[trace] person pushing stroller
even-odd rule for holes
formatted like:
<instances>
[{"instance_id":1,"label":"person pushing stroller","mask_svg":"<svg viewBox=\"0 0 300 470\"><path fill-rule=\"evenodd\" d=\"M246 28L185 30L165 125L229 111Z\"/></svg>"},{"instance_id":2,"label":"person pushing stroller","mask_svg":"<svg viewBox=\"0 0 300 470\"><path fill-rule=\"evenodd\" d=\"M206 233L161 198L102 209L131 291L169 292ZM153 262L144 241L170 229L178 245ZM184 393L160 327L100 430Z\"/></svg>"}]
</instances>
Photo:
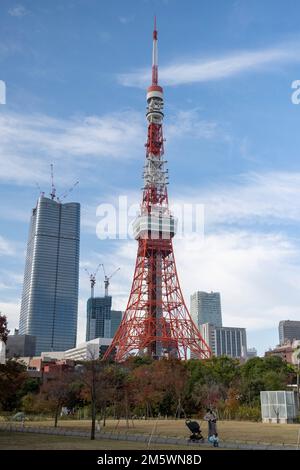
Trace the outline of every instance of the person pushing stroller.
<instances>
[{"instance_id":1,"label":"person pushing stroller","mask_svg":"<svg viewBox=\"0 0 300 470\"><path fill-rule=\"evenodd\" d=\"M208 422L208 441L212 443L214 447L218 447L219 440L218 436L216 422L217 424L217 417L215 413L209 408L208 408L206 413L204 417L204 420Z\"/></svg>"}]
</instances>

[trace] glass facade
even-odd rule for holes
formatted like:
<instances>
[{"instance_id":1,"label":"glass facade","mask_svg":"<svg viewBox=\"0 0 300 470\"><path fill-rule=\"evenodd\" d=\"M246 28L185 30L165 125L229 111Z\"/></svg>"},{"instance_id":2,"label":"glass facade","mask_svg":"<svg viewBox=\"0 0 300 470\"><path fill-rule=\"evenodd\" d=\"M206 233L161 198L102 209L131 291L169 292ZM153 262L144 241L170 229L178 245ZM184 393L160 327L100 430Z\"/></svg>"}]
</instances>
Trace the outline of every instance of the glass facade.
<instances>
[{"instance_id":1,"label":"glass facade","mask_svg":"<svg viewBox=\"0 0 300 470\"><path fill-rule=\"evenodd\" d=\"M113 338L121 322L122 318L122 311L118 311L112 310L111 313L111 332L110 337Z\"/></svg>"},{"instance_id":2,"label":"glass facade","mask_svg":"<svg viewBox=\"0 0 300 470\"><path fill-rule=\"evenodd\" d=\"M224 327L218 328L211 324L211 328L215 330L216 343L214 348L212 348L213 353L218 356L225 355L236 358L241 358L246 357L247 353L247 349L246 330L243 328L228 327Z\"/></svg>"},{"instance_id":3,"label":"glass facade","mask_svg":"<svg viewBox=\"0 0 300 470\"><path fill-rule=\"evenodd\" d=\"M280 344L282 345L286 343L287 341L300 340L300 321L296 321L284 320L285 321L280 321L279 326L279 336Z\"/></svg>"},{"instance_id":4,"label":"glass facade","mask_svg":"<svg viewBox=\"0 0 300 470\"><path fill-rule=\"evenodd\" d=\"M19 331L20 334L28 334L36 336L36 355L44 351L63 351L75 347L77 330L78 293L80 234L80 203L68 203L62 204L48 198L41 196L38 201L37 206L33 211L31 219L27 249Z\"/></svg>"},{"instance_id":5,"label":"glass facade","mask_svg":"<svg viewBox=\"0 0 300 470\"><path fill-rule=\"evenodd\" d=\"M98 338L111 338L111 314L112 296L107 296L105 297L101 297L89 298L87 302L87 320L86 341Z\"/></svg>"},{"instance_id":6,"label":"glass facade","mask_svg":"<svg viewBox=\"0 0 300 470\"><path fill-rule=\"evenodd\" d=\"M216 292L212 292L208 293L206 292L198 291L191 295L191 301L190 310L192 318L194 322L198 327L202 324L209 323L213 324L218 327L222 327L222 321L221 304L220 293Z\"/></svg>"},{"instance_id":7,"label":"glass facade","mask_svg":"<svg viewBox=\"0 0 300 470\"><path fill-rule=\"evenodd\" d=\"M226 355L235 358L247 358L247 345L246 330L245 328L227 327L216 327L215 325L208 323L205 324L201 324L199 328L200 332L204 339L211 349L213 354L217 356Z\"/></svg>"}]
</instances>

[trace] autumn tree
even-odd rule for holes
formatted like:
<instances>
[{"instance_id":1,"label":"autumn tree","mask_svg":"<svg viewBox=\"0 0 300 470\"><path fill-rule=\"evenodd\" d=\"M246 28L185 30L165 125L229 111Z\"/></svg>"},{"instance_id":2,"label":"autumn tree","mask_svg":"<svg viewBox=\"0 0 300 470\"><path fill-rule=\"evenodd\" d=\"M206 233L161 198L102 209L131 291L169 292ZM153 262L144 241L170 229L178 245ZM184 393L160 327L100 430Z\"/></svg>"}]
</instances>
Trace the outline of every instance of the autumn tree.
<instances>
[{"instance_id":1,"label":"autumn tree","mask_svg":"<svg viewBox=\"0 0 300 470\"><path fill-rule=\"evenodd\" d=\"M0 409L8 411L12 411L18 408L21 399L24 394L23 386L27 380L27 376L26 369L25 365L14 360L9 360L4 364L0 364Z\"/></svg>"},{"instance_id":2,"label":"autumn tree","mask_svg":"<svg viewBox=\"0 0 300 470\"><path fill-rule=\"evenodd\" d=\"M63 406L67 406L70 404L71 398L74 398L74 390L73 386L74 378L74 374L70 371L66 370L66 371L60 369L54 372L51 372L51 377L45 381L41 387L40 391L39 400L39 408L51 411L54 413L54 427L57 427L58 419L59 414Z\"/></svg>"},{"instance_id":3,"label":"autumn tree","mask_svg":"<svg viewBox=\"0 0 300 470\"><path fill-rule=\"evenodd\" d=\"M8 329L7 318L6 316L1 314L1 311L0 314L0 341L2 341L6 344L9 332L10 332Z\"/></svg>"},{"instance_id":4,"label":"autumn tree","mask_svg":"<svg viewBox=\"0 0 300 470\"><path fill-rule=\"evenodd\" d=\"M91 404L91 440L95 440L95 435L97 412L99 409L99 404L103 403L102 397L103 395L103 387L105 380L105 369L107 366L107 364L98 358L92 358L88 361L83 361L79 370L80 378L83 386L82 388L81 395L83 399Z\"/></svg>"}]
</instances>

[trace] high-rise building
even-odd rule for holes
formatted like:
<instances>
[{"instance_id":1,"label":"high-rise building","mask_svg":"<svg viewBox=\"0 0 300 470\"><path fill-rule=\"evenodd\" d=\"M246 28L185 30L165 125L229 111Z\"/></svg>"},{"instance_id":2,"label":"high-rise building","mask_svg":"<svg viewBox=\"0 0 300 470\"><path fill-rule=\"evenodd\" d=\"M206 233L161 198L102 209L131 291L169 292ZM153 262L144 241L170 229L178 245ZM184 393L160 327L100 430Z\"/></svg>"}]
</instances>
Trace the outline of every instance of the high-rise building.
<instances>
[{"instance_id":1,"label":"high-rise building","mask_svg":"<svg viewBox=\"0 0 300 470\"><path fill-rule=\"evenodd\" d=\"M191 299L190 309L191 315L195 324L199 327L201 324L210 323L218 327L222 327L222 319L221 306L220 293L216 292L211 292L209 293L201 291L198 291L191 295L190 301Z\"/></svg>"},{"instance_id":2,"label":"high-rise building","mask_svg":"<svg viewBox=\"0 0 300 470\"><path fill-rule=\"evenodd\" d=\"M21 357L31 357L35 356L36 344L36 337L31 335L25 335L16 334L12 335L9 335L7 339L6 352L6 358Z\"/></svg>"},{"instance_id":3,"label":"high-rise building","mask_svg":"<svg viewBox=\"0 0 300 470\"><path fill-rule=\"evenodd\" d=\"M105 296L103 297L90 297L87 302L87 319L86 338L86 342L97 338L111 338L111 316L112 296Z\"/></svg>"},{"instance_id":4,"label":"high-rise building","mask_svg":"<svg viewBox=\"0 0 300 470\"><path fill-rule=\"evenodd\" d=\"M227 327L218 327L213 324L209 323L205 323L200 325L199 329L201 334L205 341L211 349L213 355L218 356L226 355L235 358L247 359L247 345L246 330L245 328Z\"/></svg>"},{"instance_id":5,"label":"high-rise building","mask_svg":"<svg viewBox=\"0 0 300 470\"><path fill-rule=\"evenodd\" d=\"M110 337L113 338L121 322L122 318L122 311L119 311L111 310L111 332Z\"/></svg>"},{"instance_id":6,"label":"high-rise building","mask_svg":"<svg viewBox=\"0 0 300 470\"><path fill-rule=\"evenodd\" d=\"M19 331L20 335L31 335L36 336L36 355L44 351L63 351L75 347L76 342L77 324L78 296L79 261L80 217L80 203L62 203L56 200L54 193L50 199L41 195L38 200L36 208L32 212L27 249Z\"/></svg>"},{"instance_id":7,"label":"high-rise building","mask_svg":"<svg viewBox=\"0 0 300 470\"><path fill-rule=\"evenodd\" d=\"M285 320L279 322L279 337L280 345L282 345L287 342L290 341L296 340L300 340L300 321L295 321Z\"/></svg>"}]
</instances>

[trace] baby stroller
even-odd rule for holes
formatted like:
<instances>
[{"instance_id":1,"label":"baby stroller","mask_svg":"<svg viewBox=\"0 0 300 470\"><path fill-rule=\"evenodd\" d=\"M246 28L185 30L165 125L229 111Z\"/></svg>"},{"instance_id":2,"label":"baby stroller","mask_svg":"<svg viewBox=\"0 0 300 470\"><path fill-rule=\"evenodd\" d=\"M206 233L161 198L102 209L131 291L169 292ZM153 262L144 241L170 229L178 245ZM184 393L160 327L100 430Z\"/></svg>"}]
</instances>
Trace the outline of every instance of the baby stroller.
<instances>
[{"instance_id":1,"label":"baby stroller","mask_svg":"<svg viewBox=\"0 0 300 470\"><path fill-rule=\"evenodd\" d=\"M192 421L189 419L188 418L185 422L186 425L192 433L190 436L190 441L196 442L198 441L202 442L204 441L204 437L202 435L199 423L196 421Z\"/></svg>"}]
</instances>

